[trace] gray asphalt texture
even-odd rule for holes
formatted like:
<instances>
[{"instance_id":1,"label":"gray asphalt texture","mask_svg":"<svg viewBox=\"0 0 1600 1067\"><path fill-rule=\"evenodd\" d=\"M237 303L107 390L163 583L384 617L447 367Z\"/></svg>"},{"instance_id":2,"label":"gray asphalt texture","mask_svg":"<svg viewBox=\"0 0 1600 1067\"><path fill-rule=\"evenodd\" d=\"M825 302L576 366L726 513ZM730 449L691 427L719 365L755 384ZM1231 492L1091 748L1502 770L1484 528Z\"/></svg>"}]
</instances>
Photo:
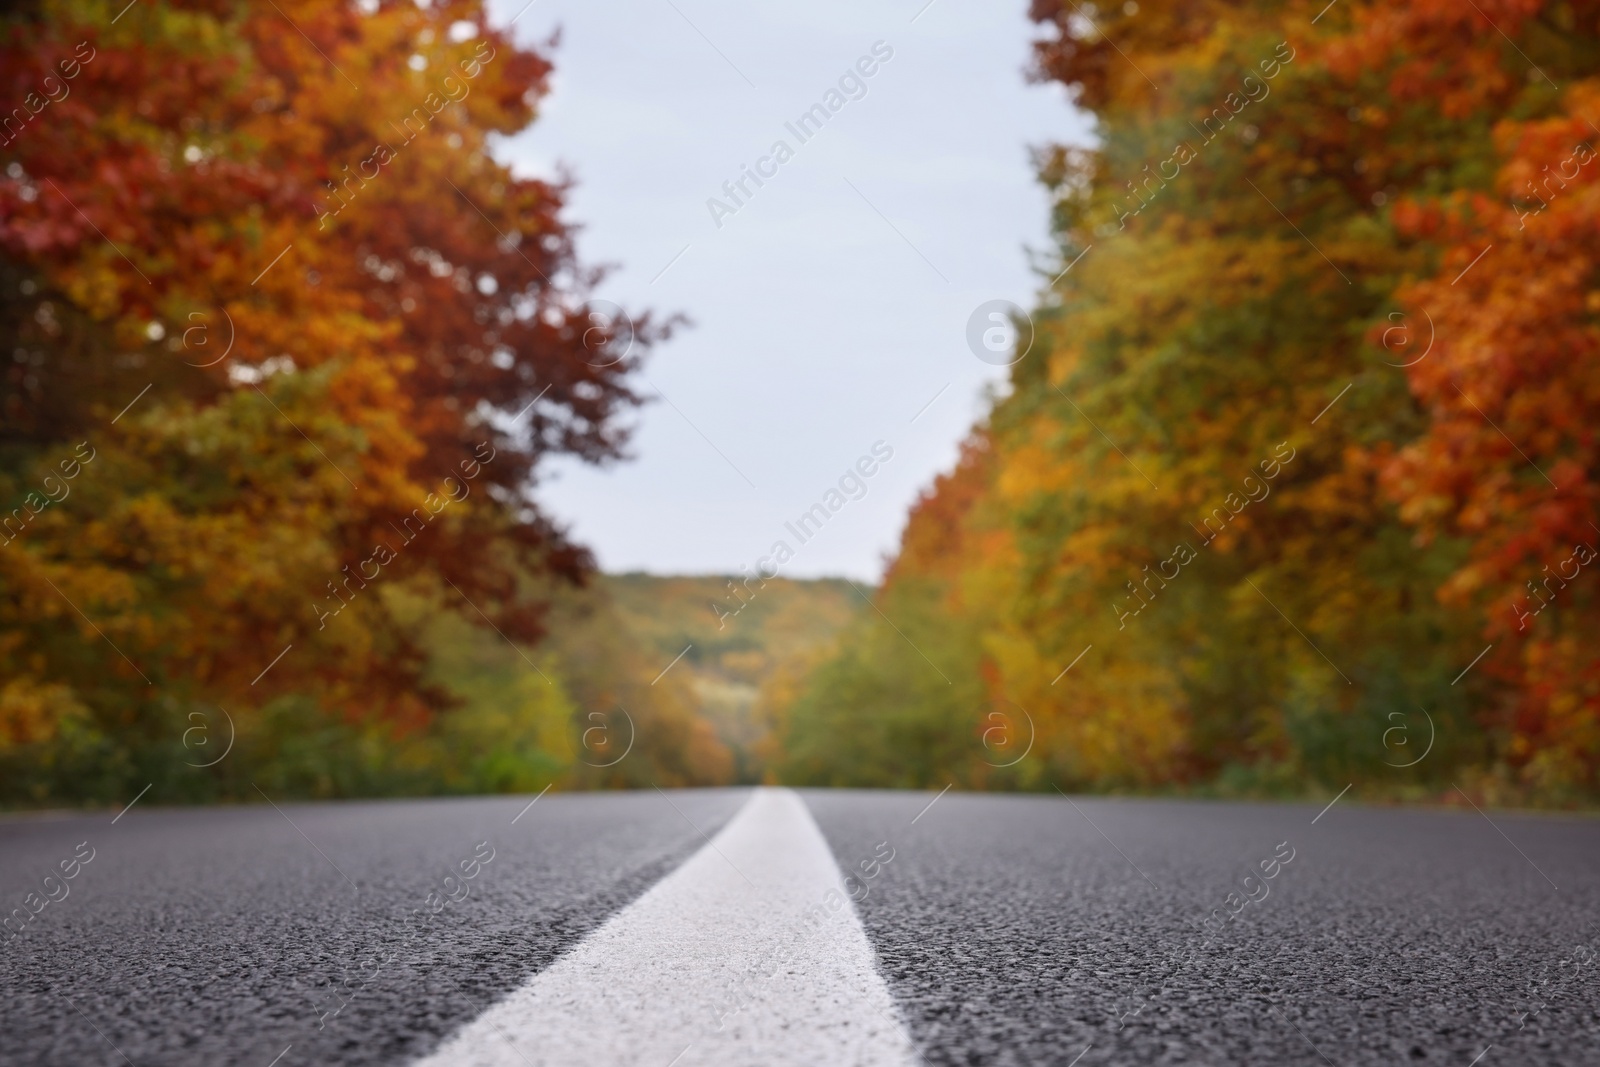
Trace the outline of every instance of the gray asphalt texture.
<instances>
[{"instance_id":1,"label":"gray asphalt texture","mask_svg":"<svg viewBox=\"0 0 1600 1067\"><path fill-rule=\"evenodd\" d=\"M1321 817L1316 806L947 794L918 819L932 795L808 791L804 793L843 870L858 870L886 840L896 856L868 881L858 906L892 991L928 1064L1422 1065L1600 1065L1600 819L1490 812L1360 808L1348 796ZM1285 841L1295 856L1272 869L1276 849ZM1214 937L1195 929L1218 908ZM1237 912L1229 893L1259 897ZM1276 877L1261 879L1263 859Z\"/></svg>"},{"instance_id":2,"label":"gray asphalt texture","mask_svg":"<svg viewBox=\"0 0 1600 1067\"><path fill-rule=\"evenodd\" d=\"M944 794L840 791L802 791L850 882L885 976L927 1064L1455 1064L1600 1064L1600 819L1359 807L1348 796L1318 819L1319 806ZM743 790L546 796L511 825L530 797L163 810L142 802L113 825L110 814L0 818L0 910L16 909L84 841L95 855L14 940L0 932L0 1065L406 1064L537 971L703 845L743 802ZM464 880L482 846L487 840L495 857Z\"/></svg>"},{"instance_id":3,"label":"gray asphalt texture","mask_svg":"<svg viewBox=\"0 0 1600 1067\"><path fill-rule=\"evenodd\" d=\"M95 855L15 939L0 931L0 1065L238 1065L266 1067L292 1045L276 1066L402 1064L422 1053L537 971L688 857L740 807L746 790L545 796L511 825L531 797L347 803L165 811L140 804L112 825L113 813L64 818L16 816L0 820L0 908L13 909L85 841ZM495 855L467 881L459 864L472 865L485 840ZM414 908L434 915L425 925L411 915Z\"/></svg>"}]
</instances>

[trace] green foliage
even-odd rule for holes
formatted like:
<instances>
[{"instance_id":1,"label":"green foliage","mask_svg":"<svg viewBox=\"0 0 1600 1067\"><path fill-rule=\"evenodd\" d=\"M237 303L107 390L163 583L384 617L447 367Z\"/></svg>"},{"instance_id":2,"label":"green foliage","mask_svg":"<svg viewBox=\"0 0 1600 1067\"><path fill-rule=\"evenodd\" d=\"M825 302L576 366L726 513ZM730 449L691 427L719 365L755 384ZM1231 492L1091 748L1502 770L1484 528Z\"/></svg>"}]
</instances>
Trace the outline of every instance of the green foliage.
<instances>
[{"instance_id":1,"label":"green foliage","mask_svg":"<svg viewBox=\"0 0 1600 1067\"><path fill-rule=\"evenodd\" d=\"M784 782L807 785L921 788L955 780L977 785L968 763L981 731L982 686L977 682L978 650L976 635L939 612L934 588L899 586L877 606L901 628L899 633L873 610L864 610L839 636L832 656L813 671L789 708L777 773Z\"/></svg>"},{"instance_id":2,"label":"green foliage","mask_svg":"<svg viewBox=\"0 0 1600 1067\"><path fill-rule=\"evenodd\" d=\"M763 687L799 669L828 645L862 605L861 597L845 580L752 579L748 582L724 576L660 577L634 573L601 579L626 630L664 667L684 652L667 677L682 676L695 704L733 756L735 781L754 782L762 779L775 746Z\"/></svg>"},{"instance_id":3,"label":"green foliage","mask_svg":"<svg viewBox=\"0 0 1600 1067\"><path fill-rule=\"evenodd\" d=\"M1592 518L1587 436L1579 432L1594 350L1577 290L1549 289L1553 315L1571 317L1566 352L1523 313L1525 281L1484 265L1471 277L1498 305L1462 298L1452 279L1489 243L1508 244L1567 278L1594 277L1582 213L1593 199L1569 194L1538 220L1553 231L1543 243L1517 235L1489 193L1508 150L1510 123L1530 123L1534 163L1570 155L1581 111L1534 77L1488 23L1429 5L1345 3L1315 28L1296 5L1151 2L1089 23L1074 4L1043 0L1032 10L1056 35L1038 45L1042 73L1070 85L1098 118L1099 145L1043 153L1040 176L1053 191L1062 272L1034 314L1035 340L958 464L914 508L879 603L919 646L942 649L955 703L938 700L887 620L864 615L826 661L789 688L786 775L829 784L981 783L994 787L1170 790L1281 795L1336 792L1354 781L1368 796L1438 797L1459 781L1526 802L1569 803L1595 774L1595 663L1554 621L1527 646L1522 669L1464 668L1507 629L1474 586L1571 554L1554 532ZM972 708L1019 708L1037 733L1029 759L1000 775ZM1530 395L1516 439L1564 464L1557 494L1484 417L1500 383ZM1441 205L1492 204L1498 229L1446 234ZM1501 350L1524 350L1563 383L1523 382ZM1426 311L1463 320L1427 362ZM1558 65L1575 64L1533 24L1528 39ZM1589 612L1582 588L1562 593L1557 612ZM1474 375L1488 380L1473 401L1450 384ZM1562 409L1566 428L1533 416ZM1412 293L1428 277L1426 306Z\"/></svg>"}]
</instances>

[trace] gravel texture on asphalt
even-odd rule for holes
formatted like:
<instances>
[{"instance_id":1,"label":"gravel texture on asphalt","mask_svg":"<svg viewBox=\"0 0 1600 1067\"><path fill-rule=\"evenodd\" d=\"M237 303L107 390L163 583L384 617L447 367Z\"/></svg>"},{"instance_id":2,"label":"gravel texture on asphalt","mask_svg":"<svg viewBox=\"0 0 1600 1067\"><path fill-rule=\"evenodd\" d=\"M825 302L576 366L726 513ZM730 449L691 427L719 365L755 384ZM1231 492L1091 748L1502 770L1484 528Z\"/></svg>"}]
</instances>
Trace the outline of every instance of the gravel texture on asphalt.
<instances>
[{"instance_id":1,"label":"gravel texture on asphalt","mask_svg":"<svg viewBox=\"0 0 1600 1067\"><path fill-rule=\"evenodd\" d=\"M432 1049L446 1035L534 973L686 859L743 804L746 790L546 795L511 824L532 797L362 802L172 811L138 805L112 825L113 814L8 817L0 821L0 908L29 910L27 894L54 895L15 938L0 930L0 1065L237 1065L267 1067L292 1045L277 1067L311 1064L400 1064Z\"/></svg>"},{"instance_id":2,"label":"gravel texture on asphalt","mask_svg":"<svg viewBox=\"0 0 1600 1067\"><path fill-rule=\"evenodd\" d=\"M841 867L850 872L886 841L895 851L858 906L883 972L928 1064L981 1064L1453 1065L1486 1067L1600 1064L1600 819L1512 813L1361 808L1346 797L1319 818L1320 806L948 794L911 824L935 794L803 791Z\"/></svg>"},{"instance_id":3,"label":"gravel texture on asphalt","mask_svg":"<svg viewBox=\"0 0 1600 1067\"><path fill-rule=\"evenodd\" d=\"M789 789L761 788L709 844L578 945L412 1067L592 1067L615 1064L640 1067L915 1067L912 1045L876 965L874 952L848 900L836 863L802 800Z\"/></svg>"},{"instance_id":4,"label":"gravel texture on asphalt","mask_svg":"<svg viewBox=\"0 0 1600 1067\"><path fill-rule=\"evenodd\" d=\"M1590 817L1360 807L1349 795L1319 816L1323 806L973 795L852 791L802 792L851 888L882 974L928 1064L1321 1064L1600 1065L1600 821ZM0 912L36 913L16 938L0 930L0 1065L194 1065L407 1064L539 971L692 855L741 807L747 790L548 795L524 812L529 796L173 810L139 804L113 824L113 813L0 818Z\"/></svg>"}]
</instances>

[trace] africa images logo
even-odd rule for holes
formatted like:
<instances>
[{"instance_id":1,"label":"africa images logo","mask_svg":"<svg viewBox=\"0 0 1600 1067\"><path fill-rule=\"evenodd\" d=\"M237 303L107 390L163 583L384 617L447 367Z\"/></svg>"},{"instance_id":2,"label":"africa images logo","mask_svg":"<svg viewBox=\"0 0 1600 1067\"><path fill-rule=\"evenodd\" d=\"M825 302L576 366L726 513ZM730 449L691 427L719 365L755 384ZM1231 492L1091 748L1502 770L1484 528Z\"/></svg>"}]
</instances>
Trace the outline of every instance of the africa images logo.
<instances>
[{"instance_id":1,"label":"africa images logo","mask_svg":"<svg viewBox=\"0 0 1600 1067\"><path fill-rule=\"evenodd\" d=\"M820 133L826 123L850 102L864 99L868 93L868 82L894 55L893 48L880 39L871 46L870 54L861 56L823 95L821 101L813 104L794 121L785 123L785 128L795 139L798 145L804 145ZM795 157L797 150L781 137L771 145L768 154L758 157L752 165L742 165L738 176L723 183L721 192L728 199L708 198L706 204L712 220L718 229L722 228L724 218L734 215L753 198L755 190L750 189L751 182L758 189L777 176L780 168Z\"/></svg>"}]
</instances>

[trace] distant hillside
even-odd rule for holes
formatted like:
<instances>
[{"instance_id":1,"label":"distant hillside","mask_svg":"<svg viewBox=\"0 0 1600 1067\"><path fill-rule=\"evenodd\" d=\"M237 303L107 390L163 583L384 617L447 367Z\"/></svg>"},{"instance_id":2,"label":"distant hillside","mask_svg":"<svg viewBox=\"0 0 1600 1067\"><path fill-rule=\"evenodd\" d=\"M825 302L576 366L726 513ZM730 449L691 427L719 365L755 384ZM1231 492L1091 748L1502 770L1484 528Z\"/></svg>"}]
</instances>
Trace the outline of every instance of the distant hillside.
<instances>
[{"instance_id":1,"label":"distant hillside","mask_svg":"<svg viewBox=\"0 0 1600 1067\"><path fill-rule=\"evenodd\" d=\"M609 595L612 610L632 637L657 657L662 669L681 653L685 653L671 673L684 672L702 713L734 755L736 776L742 781L758 780L762 771L762 752L769 726L757 706L761 688L781 673L795 671L825 648L864 603L846 579L799 580L780 578L745 585L727 576L662 577L639 573L605 576L600 583Z\"/></svg>"}]
</instances>

